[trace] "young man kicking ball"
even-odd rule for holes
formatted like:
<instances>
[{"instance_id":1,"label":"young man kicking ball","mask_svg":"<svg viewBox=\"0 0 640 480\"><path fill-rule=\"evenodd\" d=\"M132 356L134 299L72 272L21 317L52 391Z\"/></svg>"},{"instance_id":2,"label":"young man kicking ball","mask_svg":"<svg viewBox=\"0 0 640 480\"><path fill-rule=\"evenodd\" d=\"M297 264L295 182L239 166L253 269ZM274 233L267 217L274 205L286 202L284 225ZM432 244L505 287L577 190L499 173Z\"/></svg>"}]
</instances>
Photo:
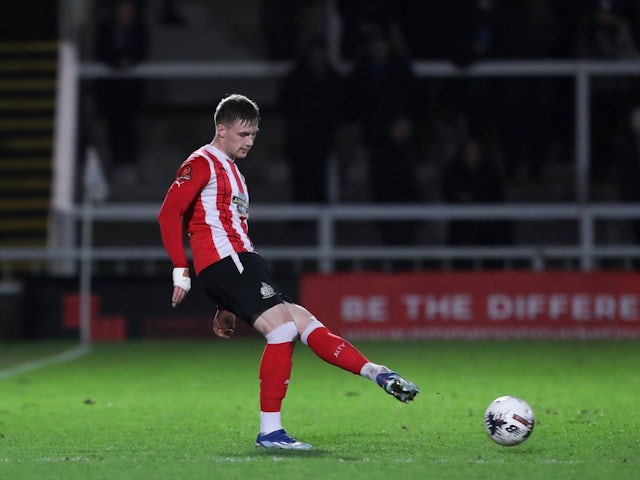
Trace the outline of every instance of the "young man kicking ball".
<instances>
[{"instance_id":1,"label":"young man kicking ball","mask_svg":"<svg viewBox=\"0 0 640 480\"><path fill-rule=\"evenodd\" d=\"M246 183L236 164L236 160L245 158L252 147L259 128L259 110L255 102L242 95L234 94L220 100L214 115L215 134L212 142L193 152L180 166L175 180L169 188L158 216L163 243L173 264L173 281L172 306L177 306L185 297L192 285L183 240L183 231L187 233L192 253L195 272L207 293L219 308L214 318L214 334L227 338L234 332L236 316L246 322L266 338L266 345L260 363L260 430L255 446L280 449L310 449L311 445L294 439L283 430L280 411L288 387L295 341L298 337L323 360L355 374L368 378L402 402L411 401L419 391L418 387L386 367L371 362L346 340L333 334L305 308L287 300L271 278L264 259L256 253L248 234L249 197Z\"/></svg>"}]
</instances>

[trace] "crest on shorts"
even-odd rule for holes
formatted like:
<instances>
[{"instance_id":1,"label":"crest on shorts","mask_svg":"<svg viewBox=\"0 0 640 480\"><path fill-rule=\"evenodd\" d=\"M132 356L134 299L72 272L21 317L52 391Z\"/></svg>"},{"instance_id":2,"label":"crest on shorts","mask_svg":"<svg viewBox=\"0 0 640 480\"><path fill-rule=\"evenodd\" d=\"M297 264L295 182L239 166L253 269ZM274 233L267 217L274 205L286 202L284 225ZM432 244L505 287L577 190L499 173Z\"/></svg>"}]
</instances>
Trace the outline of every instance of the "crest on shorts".
<instances>
[{"instance_id":1,"label":"crest on shorts","mask_svg":"<svg viewBox=\"0 0 640 480\"><path fill-rule=\"evenodd\" d=\"M272 297L276 295L274 288L270 285L262 281L260 291L263 299L267 299Z\"/></svg>"}]
</instances>

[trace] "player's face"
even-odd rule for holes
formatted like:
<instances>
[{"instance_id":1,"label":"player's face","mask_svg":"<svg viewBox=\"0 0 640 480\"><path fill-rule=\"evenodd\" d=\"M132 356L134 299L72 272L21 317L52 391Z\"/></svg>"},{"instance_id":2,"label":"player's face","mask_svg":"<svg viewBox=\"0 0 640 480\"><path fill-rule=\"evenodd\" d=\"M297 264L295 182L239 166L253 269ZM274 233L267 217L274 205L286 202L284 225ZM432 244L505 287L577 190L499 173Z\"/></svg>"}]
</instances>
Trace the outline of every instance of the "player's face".
<instances>
[{"instance_id":1,"label":"player's face","mask_svg":"<svg viewBox=\"0 0 640 480\"><path fill-rule=\"evenodd\" d=\"M223 151L232 158L245 158L252 147L259 129L257 123L250 124L245 122L234 122L233 124L227 125L218 124L217 129L217 134L220 146Z\"/></svg>"}]
</instances>

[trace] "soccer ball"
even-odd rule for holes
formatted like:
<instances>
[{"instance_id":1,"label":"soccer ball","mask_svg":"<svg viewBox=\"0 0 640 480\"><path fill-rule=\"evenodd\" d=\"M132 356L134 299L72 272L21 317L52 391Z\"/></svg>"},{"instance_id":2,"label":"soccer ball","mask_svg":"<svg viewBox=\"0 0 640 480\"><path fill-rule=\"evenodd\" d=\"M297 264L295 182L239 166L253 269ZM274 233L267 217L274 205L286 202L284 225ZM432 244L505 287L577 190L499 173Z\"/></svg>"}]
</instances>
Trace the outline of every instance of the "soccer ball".
<instances>
[{"instance_id":1,"label":"soccer ball","mask_svg":"<svg viewBox=\"0 0 640 480\"><path fill-rule=\"evenodd\" d=\"M502 396L493 400L486 410L484 416L484 423L485 429L490 438L497 443L504 446L514 446L522 443L531 435L535 423L534 414L531 408L523 399L513 396Z\"/></svg>"}]
</instances>

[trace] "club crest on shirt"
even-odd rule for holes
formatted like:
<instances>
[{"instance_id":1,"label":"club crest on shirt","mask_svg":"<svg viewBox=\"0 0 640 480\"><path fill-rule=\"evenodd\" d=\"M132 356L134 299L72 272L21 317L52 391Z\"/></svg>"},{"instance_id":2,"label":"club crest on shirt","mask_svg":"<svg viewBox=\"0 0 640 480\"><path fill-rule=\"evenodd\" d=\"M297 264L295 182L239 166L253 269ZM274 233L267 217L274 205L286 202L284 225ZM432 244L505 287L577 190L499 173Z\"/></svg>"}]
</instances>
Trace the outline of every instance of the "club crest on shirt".
<instances>
[{"instance_id":1,"label":"club crest on shirt","mask_svg":"<svg viewBox=\"0 0 640 480\"><path fill-rule=\"evenodd\" d=\"M184 165L179 171L176 177L175 183L179 188L185 181L189 181L191 178L191 166L189 165Z\"/></svg>"},{"instance_id":2,"label":"club crest on shirt","mask_svg":"<svg viewBox=\"0 0 640 480\"><path fill-rule=\"evenodd\" d=\"M264 282L261 282L262 287L261 285L260 292L261 294L263 299L267 299L272 297L276 295L274 288L270 285Z\"/></svg>"},{"instance_id":3,"label":"club crest on shirt","mask_svg":"<svg viewBox=\"0 0 640 480\"><path fill-rule=\"evenodd\" d=\"M178 173L177 178L176 178L178 181L183 180L187 181L191 179L191 166L189 165L184 165Z\"/></svg>"},{"instance_id":4,"label":"club crest on shirt","mask_svg":"<svg viewBox=\"0 0 640 480\"><path fill-rule=\"evenodd\" d=\"M246 194L240 193L232 196L232 202L236 207L237 211L242 218L248 218L249 214L249 207L248 200Z\"/></svg>"}]
</instances>

